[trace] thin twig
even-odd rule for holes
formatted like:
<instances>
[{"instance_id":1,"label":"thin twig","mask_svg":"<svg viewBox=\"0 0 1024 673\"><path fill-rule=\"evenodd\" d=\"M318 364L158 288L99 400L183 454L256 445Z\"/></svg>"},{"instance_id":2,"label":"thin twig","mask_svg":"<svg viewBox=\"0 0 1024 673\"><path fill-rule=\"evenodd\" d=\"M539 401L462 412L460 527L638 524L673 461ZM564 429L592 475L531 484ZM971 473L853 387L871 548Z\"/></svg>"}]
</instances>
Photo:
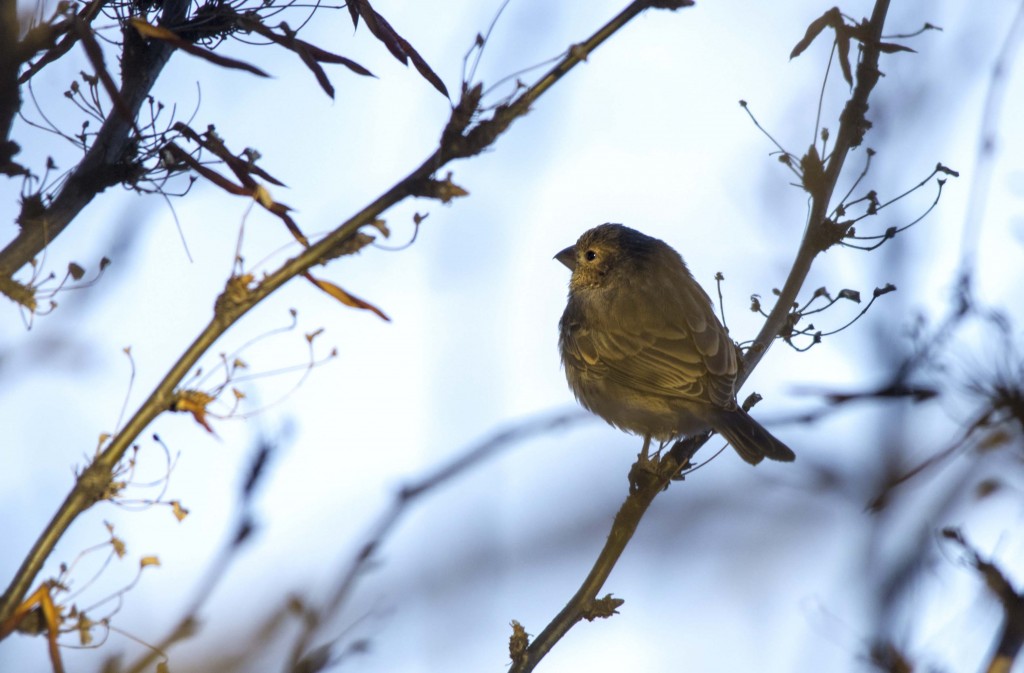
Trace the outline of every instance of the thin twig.
<instances>
[{"instance_id":1,"label":"thin twig","mask_svg":"<svg viewBox=\"0 0 1024 673\"><path fill-rule=\"evenodd\" d=\"M832 226L826 217L834 191L846 159L851 150L860 144L865 128L869 97L879 78L878 62L880 54L879 44L890 0L876 0L870 21L871 34L862 45L861 58L857 67L856 86L840 117L840 124L833 149L825 169L824 184L813 196L808 223L795 260L785 284L768 318L744 358L744 370L737 379L737 389L742 385L786 325L790 309L806 279L815 258L822 249L821 238L824 229Z\"/></svg>"}]
</instances>

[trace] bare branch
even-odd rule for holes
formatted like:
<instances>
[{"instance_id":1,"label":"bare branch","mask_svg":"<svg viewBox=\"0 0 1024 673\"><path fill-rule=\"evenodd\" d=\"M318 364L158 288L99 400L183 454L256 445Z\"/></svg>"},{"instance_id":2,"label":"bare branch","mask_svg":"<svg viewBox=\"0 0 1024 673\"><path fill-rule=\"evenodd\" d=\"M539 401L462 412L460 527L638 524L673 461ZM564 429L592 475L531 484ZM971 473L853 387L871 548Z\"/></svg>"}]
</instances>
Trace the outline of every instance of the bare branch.
<instances>
[{"instance_id":1,"label":"bare branch","mask_svg":"<svg viewBox=\"0 0 1024 673\"><path fill-rule=\"evenodd\" d=\"M689 4L689 0L673 2L651 2L635 1L587 40L571 50L544 76L507 106L495 110L491 118L480 122L465 134L450 132L436 151L402 180L334 230L252 286L229 279L225 290L217 300L212 319L188 347L121 430L105 445L79 477L63 503L35 543L0 600L0 622L8 618L22 601L58 541L74 520L103 496L116 468L136 438L162 413L173 409L181 382L224 332L255 306L293 278L333 258L336 250L358 234L360 228L374 223L387 209L411 196L421 193L436 171L452 160L472 156L483 151L519 117L526 114L534 102L603 42L646 8L671 5L677 7ZM4 253L0 253L0 275L8 268L3 266ZM167 47L157 41L165 60ZM110 115L108 122L119 119L118 115ZM154 77L158 69L148 71Z\"/></svg>"}]
</instances>

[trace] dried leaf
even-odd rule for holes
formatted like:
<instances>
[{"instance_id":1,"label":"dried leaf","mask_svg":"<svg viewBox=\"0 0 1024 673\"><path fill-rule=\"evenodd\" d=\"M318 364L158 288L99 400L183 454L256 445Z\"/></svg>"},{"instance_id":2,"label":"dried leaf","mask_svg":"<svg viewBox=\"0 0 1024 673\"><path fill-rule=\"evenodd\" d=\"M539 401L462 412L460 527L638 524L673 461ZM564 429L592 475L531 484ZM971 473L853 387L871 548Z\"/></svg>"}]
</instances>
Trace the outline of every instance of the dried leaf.
<instances>
[{"instance_id":1,"label":"dried leaf","mask_svg":"<svg viewBox=\"0 0 1024 673\"><path fill-rule=\"evenodd\" d=\"M800 165L802 177L802 184L805 190L812 195L817 195L823 193L827 187L827 183L824 163L819 155L815 145L811 144L806 154L801 157L800 161Z\"/></svg>"},{"instance_id":2,"label":"dried leaf","mask_svg":"<svg viewBox=\"0 0 1024 673\"><path fill-rule=\"evenodd\" d=\"M250 286L254 279L253 274L243 274L241 275L234 275L230 277L226 285L225 294L232 302L237 304L241 303L249 298L251 290Z\"/></svg>"},{"instance_id":3,"label":"dried leaf","mask_svg":"<svg viewBox=\"0 0 1024 673\"><path fill-rule=\"evenodd\" d=\"M352 60L324 50L302 40L291 38L287 43L281 42L279 43L297 53L303 61L314 74L318 82L328 95L334 98L334 89L318 62L324 62L344 65L352 71L363 76L374 76L369 70Z\"/></svg>"},{"instance_id":4,"label":"dried leaf","mask_svg":"<svg viewBox=\"0 0 1024 673\"><path fill-rule=\"evenodd\" d=\"M281 46L296 53L313 73L320 85L329 96L334 97L334 89L323 69L319 66L319 62L326 62L344 65L357 74L368 76L373 76L369 70L352 60L322 49L295 37L295 33L284 23L280 24L283 34L278 34L258 20L246 21L246 27Z\"/></svg>"},{"instance_id":5,"label":"dried leaf","mask_svg":"<svg viewBox=\"0 0 1024 673\"><path fill-rule=\"evenodd\" d=\"M437 199L447 204L455 198L468 196L468 191L453 182L452 177L453 173L450 170L443 181L438 180L434 178L427 178L413 186L412 193L414 196Z\"/></svg>"},{"instance_id":6,"label":"dried leaf","mask_svg":"<svg viewBox=\"0 0 1024 673\"><path fill-rule=\"evenodd\" d=\"M879 50L883 53L889 53L906 52L917 53L915 50L906 46L893 43L878 43Z\"/></svg>"},{"instance_id":7,"label":"dried leaf","mask_svg":"<svg viewBox=\"0 0 1024 673\"><path fill-rule=\"evenodd\" d=\"M446 87L440 78L429 66L419 53L405 40L396 34L396 36L401 42L413 64L417 71L441 93L450 100L450 96Z\"/></svg>"},{"instance_id":8,"label":"dried leaf","mask_svg":"<svg viewBox=\"0 0 1024 673\"><path fill-rule=\"evenodd\" d=\"M181 390L176 393L175 399L171 406L171 411L186 413L190 413L196 421L211 434L216 434L206 419L208 404L212 402L215 398L208 394L197 390Z\"/></svg>"},{"instance_id":9,"label":"dried leaf","mask_svg":"<svg viewBox=\"0 0 1024 673\"><path fill-rule=\"evenodd\" d=\"M855 290L849 289L844 289L839 292L837 299L847 299L859 303L861 301L859 292Z\"/></svg>"},{"instance_id":10,"label":"dried leaf","mask_svg":"<svg viewBox=\"0 0 1024 673\"><path fill-rule=\"evenodd\" d=\"M359 5L361 4L361 0L347 0L346 5L349 12L353 25L354 29L358 28L358 24L360 13Z\"/></svg>"},{"instance_id":11,"label":"dried leaf","mask_svg":"<svg viewBox=\"0 0 1024 673\"><path fill-rule=\"evenodd\" d=\"M517 620L513 620L510 624L513 631L509 641L509 650L510 658L514 664L518 664L524 657L529 644L529 636L523 626Z\"/></svg>"},{"instance_id":12,"label":"dried leaf","mask_svg":"<svg viewBox=\"0 0 1024 673\"><path fill-rule=\"evenodd\" d=\"M384 320L390 322L390 318L379 309L373 305L349 293L338 286L328 281L317 279L307 272L302 273L306 278L320 289L335 299L348 306L372 311Z\"/></svg>"},{"instance_id":13,"label":"dried leaf","mask_svg":"<svg viewBox=\"0 0 1024 673\"><path fill-rule=\"evenodd\" d=\"M75 629L78 633L79 637L79 641L82 646L90 646L94 641L92 633L92 629L96 624L83 613L77 613L74 607L72 607L72 612L77 618Z\"/></svg>"},{"instance_id":14,"label":"dried leaf","mask_svg":"<svg viewBox=\"0 0 1024 673\"><path fill-rule=\"evenodd\" d=\"M291 46L291 50L295 52L302 60L305 65L311 70L323 90L333 99L335 94L335 90L322 67L319 64L296 40Z\"/></svg>"},{"instance_id":15,"label":"dried leaf","mask_svg":"<svg viewBox=\"0 0 1024 673\"><path fill-rule=\"evenodd\" d=\"M190 168L226 191L236 195L252 196L252 190L236 184L209 168L201 164L193 157L172 141L164 146L163 150L174 162L186 164Z\"/></svg>"},{"instance_id":16,"label":"dried leaf","mask_svg":"<svg viewBox=\"0 0 1024 673\"><path fill-rule=\"evenodd\" d=\"M282 203L276 202L271 199L267 190L260 185L257 185L255 190L254 197L260 204L270 212L278 216L284 223L289 232L305 247L309 247L309 243L307 238L302 232L293 219L288 213L292 208Z\"/></svg>"},{"instance_id":17,"label":"dried leaf","mask_svg":"<svg viewBox=\"0 0 1024 673\"><path fill-rule=\"evenodd\" d=\"M355 3L358 15L362 17L367 27L375 37L384 44L389 51L401 62L406 65L410 58L418 72L447 98L451 98L444 84L410 43L400 36L384 18L372 8L367 0L357 0L349 3L350 14Z\"/></svg>"},{"instance_id":18,"label":"dried leaf","mask_svg":"<svg viewBox=\"0 0 1024 673\"><path fill-rule=\"evenodd\" d=\"M339 64L344 66L357 74L372 77L376 77L372 72L358 63L347 58L322 49L316 46L301 40L296 40L296 42L302 45L317 61L326 63Z\"/></svg>"},{"instance_id":19,"label":"dried leaf","mask_svg":"<svg viewBox=\"0 0 1024 673\"><path fill-rule=\"evenodd\" d=\"M270 77L266 72L248 63L222 56L214 52L195 45L183 39L169 29L153 25L140 18L132 17L128 21L142 37L160 40L176 48L220 66L235 69L241 69L262 77Z\"/></svg>"},{"instance_id":20,"label":"dried leaf","mask_svg":"<svg viewBox=\"0 0 1024 673\"><path fill-rule=\"evenodd\" d=\"M200 135L186 124L178 122L172 128L188 139L198 144L204 149L209 151L223 161L235 174L245 187L252 188L257 184L250 174L255 174L277 186L287 186L262 169L255 165L254 160L244 160L232 154L216 134L214 134L212 125L205 135Z\"/></svg>"},{"instance_id":21,"label":"dried leaf","mask_svg":"<svg viewBox=\"0 0 1024 673\"><path fill-rule=\"evenodd\" d=\"M791 51L790 58L795 58L805 51L810 45L826 28L831 27L836 35L835 40L838 58L845 79L852 87L852 71L849 56L852 30L844 23L843 17L837 6L826 11L823 15L811 22L806 31L804 36Z\"/></svg>"},{"instance_id":22,"label":"dried leaf","mask_svg":"<svg viewBox=\"0 0 1024 673\"><path fill-rule=\"evenodd\" d=\"M250 162L243 162L236 157L235 160L244 164L247 170L255 174L269 182L277 186L286 186L285 184L274 177L261 168Z\"/></svg>"},{"instance_id":23,"label":"dried leaf","mask_svg":"<svg viewBox=\"0 0 1024 673\"><path fill-rule=\"evenodd\" d=\"M176 500L172 500L170 503L172 507L172 513L179 522L185 519L189 515L189 510L181 505L180 501Z\"/></svg>"},{"instance_id":24,"label":"dried leaf","mask_svg":"<svg viewBox=\"0 0 1024 673\"><path fill-rule=\"evenodd\" d=\"M830 26L834 28L843 25L843 21L841 13L838 7L833 7L825 12L822 16L811 22L806 31L804 36L791 51L790 58L795 58L805 51L810 45L825 28Z\"/></svg>"},{"instance_id":25,"label":"dried leaf","mask_svg":"<svg viewBox=\"0 0 1024 673\"><path fill-rule=\"evenodd\" d=\"M850 37L840 19L840 24L836 28L836 40L837 52L841 68L845 80L851 87L853 84L852 69L850 61Z\"/></svg>"},{"instance_id":26,"label":"dried leaf","mask_svg":"<svg viewBox=\"0 0 1024 673\"><path fill-rule=\"evenodd\" d=\"M253 191L253 197L260 205L269 210L275 205L275 202L266 188L261 185L257 185Z\"/></svg>"}]
</instances>

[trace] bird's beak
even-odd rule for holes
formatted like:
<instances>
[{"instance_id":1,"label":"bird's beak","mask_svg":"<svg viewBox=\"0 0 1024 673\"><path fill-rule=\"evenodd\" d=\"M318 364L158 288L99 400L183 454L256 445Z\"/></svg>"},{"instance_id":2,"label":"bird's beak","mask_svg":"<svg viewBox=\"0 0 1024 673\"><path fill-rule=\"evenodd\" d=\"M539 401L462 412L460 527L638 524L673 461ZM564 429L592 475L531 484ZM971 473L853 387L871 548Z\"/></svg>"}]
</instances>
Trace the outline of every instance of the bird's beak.
<instances>
[{"instance_id":1,"label":"bird's beak","mask_svg":"<svg viewBox=\"0 0 1024 673\"><path fill-rule=\"evenodd\" d=\"M569 246L555 255L554 258L560 262L572 271L575 271L576 263L575 246Z\"/></svg>"}]
</instances>

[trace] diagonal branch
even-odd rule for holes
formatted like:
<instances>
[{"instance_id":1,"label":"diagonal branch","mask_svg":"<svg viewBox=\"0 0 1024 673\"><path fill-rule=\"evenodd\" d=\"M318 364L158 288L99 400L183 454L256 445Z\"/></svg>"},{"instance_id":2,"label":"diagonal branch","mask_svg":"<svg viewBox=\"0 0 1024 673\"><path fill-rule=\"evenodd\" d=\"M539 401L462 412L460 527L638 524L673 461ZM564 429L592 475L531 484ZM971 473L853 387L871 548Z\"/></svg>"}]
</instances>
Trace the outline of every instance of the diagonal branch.
<instances>
[{"instance_id":1,"label":"diagonal branch","mask_svg":"<svg viewBox=\"0 0 1024 673\"><path fill-rule=\"evenodd\" d=\"M95 457L81 474L65 500L33 546L0 599L0 622L8 618L23 599L59 540L78 516L104 497L114 471L134 441L159 415L173 408L177 386L219 338L246 313L293 278L336 257L361 227L371 224L389 208L409 197L429 194L433 174L452 160L476 155L484 150L519 117L525 115L536 100L566 74L585 60L587 55L634 17L650 7L677 8L691 4L691 0L636 0L588 40L572 49L535 84L521 93L508 106L499 106L490 118L476 123L469 131L465 130L479 103L480 86L465 90L462 101L455 109L437 150L402 180L315 244L306 249L252 286L230 279L226 290L216 301L213 318L188 347L126 424Z\"/></svg>"},{"instance_id":2,"label":"diagonal branch","mask_svg":"<svg viewBox=\"0 0 1024 673\"><path fill-rule=\"evenodd\" d=\"M817 255L822 249L822 231L835 226L825 217L847 154L860 143L870 125L864 116L868 109L868 98L879 78L880 39L889 4L889 0L877 0L870 21L870 38L864 41L862 55L857 70L857 84L842 114L835 147L825 171L825 177L813 190L811 215L793 267L778 301L745 359L745 369L741 374L738 385L747 378L785 324L790 307L795 300ZM592 615L601 589L655 497L666 489L676 475L690 463L690 459L709 438L705 435L678 442L664 458L654 474L648 473L630 493L616 515L606 543L584 582L562 610L524 650L514 646L512 673L526 673L532 670L553 646L579 621Z\"/></svg>"}]
</instances>

